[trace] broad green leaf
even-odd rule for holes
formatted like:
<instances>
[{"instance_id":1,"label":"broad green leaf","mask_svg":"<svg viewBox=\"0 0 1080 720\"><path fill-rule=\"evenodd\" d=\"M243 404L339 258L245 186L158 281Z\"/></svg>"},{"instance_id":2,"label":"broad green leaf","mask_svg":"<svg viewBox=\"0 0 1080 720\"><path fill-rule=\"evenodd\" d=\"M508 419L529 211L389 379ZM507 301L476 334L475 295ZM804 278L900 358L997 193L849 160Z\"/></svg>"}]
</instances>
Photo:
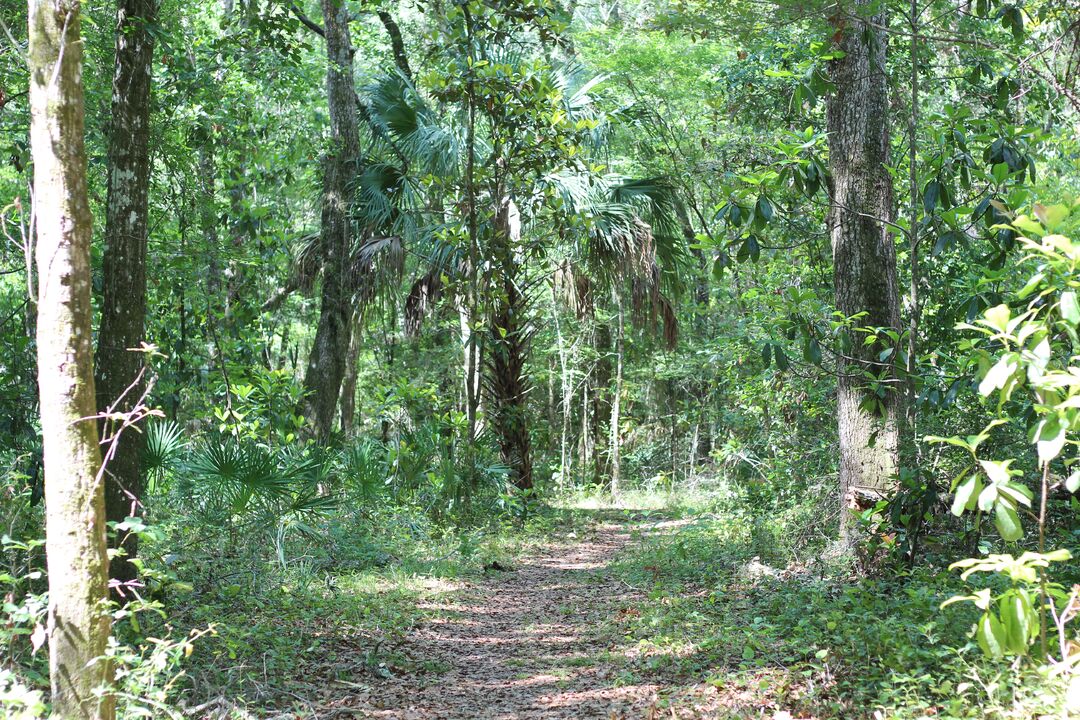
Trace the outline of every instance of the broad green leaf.
<instances>
[{"instance_id":1,"label":"broad green leaf","mask_svg":"<svg viewBox=\"0 0 1080 720\"><path fill-rule=\"evenodd\" d=\"M935 180L928 183L924 189L923 200L924 211L928 214L932 213L937 206L939 197L942 189L941 183Z\"/></svg>"},{"instance_id":2,"label":"broad green leaf","mask_svg":"<svg viewBox=\"0 0 1080 720\"><path fill-rule=\"evenodd\" d=\"M1014 354L1009 353L1002 356L998 361L987 373L979 385L979 391L981 395L988 396L995 391L1004 388L1018 367Z\"/></svg>"},{"instance_id":3,"label":"broad green leaf","mask_svg":"<svg viewBox=\"0 0 1080 720\"><path fill-rule=\"evenodd\" d=\"M1017 511L1002 500L994 504L994 517L995 525L1002 539L1008 542L1013 542L1018 540L1023 537L1023 531Z\"/></svg>"},{"instance_id":4,"label":"broad green leaf","mask_svg":"<svg viewBox=\"0 0 1080 720\"><path fill-rule=\"evenodd\" d=\"M1006 332L1012 314L1007 304L1000 304L986 310L984 314L984 319L980 321L984 324L1000 332Z\"/></svg>"},{"instance_id":5,"label":"broad green leaf","mask_svg":"<svg viewBox=\"0 0 1080 720\"><path fill-rule=\"evenodd\" d=\"M790 361L783 349L779 346L775 346L773 350L774 358L777 368L782 371L788 370L790 366Z\"/></svg>"},{"instance_id":6,"label":"broad green leaf","mask_svg":"<svg viewBox=\"0 0 1080 720\"><path fill-rule=\"evenodd\" d=\"M1080 488L1080 470L1073 472L1066 480L1064 484L1069 493L1076 493L1077 489Z\"/></svg>"},{"instance_id":7,"label":"broad green leaf","mask_svg":"<svg viewBox=\"0 0 1080 720\"><path fill-rule=\"evenodd\" d=\"M771 201L764 195L760 195L756 204L756 211L759 217L763 218L766 221L770 221L773 216L773 207Z\"/></svg>"},{"instance_id":8,"label":"broad green leaf","mask_svg":"<svg viewBox=\"0 0 1080 720\"><path fill-rule=\"evenodd\" d=\"M1006 642L1005 633L998 618L990 611L986 611L980 619L976 633L976 638L980 647L987 656L998 658L1005 654Z\"/></svg>"},{"instance_id":9,"label":"broad green leaf","mask_svg":"<svg viewBox=\"0 0 1080 720\"><path fill-rule=\"evenodd\" d=\"M1056 458L1062 451L1066 442L1068 425L1060 416L1055 413L1047 416L1039 425L1037 429L1037 450L1040 463L1045 464Z\"/></svg>"},{"instance_id":10,"label":"broad green leaf","mask_svg":"<svg viewBox=\"0 0 1080 720\"><path fill-rule=\"evenodd\" d=\"M1020 591L1009 594L1000 604L1001 621L1005 634L1007 650L1012 654L1021 655L1026 654L1031 635L1032 623L1032 610L1024 594Z\"/></svg>"},{"instance_id":11,"label":"broad green leaf","mask_svg":"<svg viewBox=\"0 0 1080 720\"><path fill-rule=\"evenodd\" d=\"M1030 278L1022 289L1017 294L1018 298L1023 299L1029 296L1033 292L1040 287L1045 279L1045 272L1038 272Z\"/></svg>"},{"instance_id":12,"label":"broad green leaf","mask_svg":"<svg viewBox=\"0 0 1080 720\"><path fill-rule=\"evenodd\" d=\"M1035 220L1025 215L1021 215L1012 220L1012 225L1028 236L1039 238L1046 234L1042 225Z\"/></svg>"},{"instance_id":13,"label":"broad green leaf","mask_svg":"<svg viewBox=\"0 0 1080 720\"><path fill-rule=\"evenodd\" d=\"M1007 483L1014 473L1010 470L1010 466L1013 461L1010 459L1003 461L990 461L980 460L980 465L992 483L997 484Z\"/></svg>"},{"instance_id":14,"label":"broad green leaf","mask_svg":"<svg viewBox=\"0 0 1080 720\"><path fill-rule=\"evenodd\" d=\"M956 490L951 508L951 512L956 516L961 516L977 493L981 492L981 484L977 475L972 474L959 484Z\"/></svg>"}]
</instances>

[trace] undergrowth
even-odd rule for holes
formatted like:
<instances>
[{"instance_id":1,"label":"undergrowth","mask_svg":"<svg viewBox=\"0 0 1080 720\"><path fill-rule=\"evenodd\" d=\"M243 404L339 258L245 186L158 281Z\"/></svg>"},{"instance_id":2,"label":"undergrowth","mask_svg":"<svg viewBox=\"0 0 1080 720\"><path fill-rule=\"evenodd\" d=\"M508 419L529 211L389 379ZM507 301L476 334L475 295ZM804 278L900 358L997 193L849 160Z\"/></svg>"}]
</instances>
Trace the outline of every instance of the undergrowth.
<instances>
[{"instance_id":1,"label":"undergrowth","mask_svg":"<svg viewBox=\"0 0 1080 720\"><path fill-rule=\"evenodd\" d=\"M794 516L779 517L760 512L722 492L693 500L698 514L687 516L686 498L674 498L673 513L655 504L637 528L635 544L612 565L617 577L646 593L646 600L613 618L610 629L634 649L623 656L605 658L618 665L624 682L661 681L672 688L663 702L674 706L709 687L720 717L759 717L763 707L791 713L793 717L836 718L1001 718L1066 717L1078 689L1029 665L985 658L972 637L975 610L938 606L965 587L943 561L883 568L873 576L856 579L842 559L834 556L824 534L790 523Z\"/></svg>"}]
</instances>

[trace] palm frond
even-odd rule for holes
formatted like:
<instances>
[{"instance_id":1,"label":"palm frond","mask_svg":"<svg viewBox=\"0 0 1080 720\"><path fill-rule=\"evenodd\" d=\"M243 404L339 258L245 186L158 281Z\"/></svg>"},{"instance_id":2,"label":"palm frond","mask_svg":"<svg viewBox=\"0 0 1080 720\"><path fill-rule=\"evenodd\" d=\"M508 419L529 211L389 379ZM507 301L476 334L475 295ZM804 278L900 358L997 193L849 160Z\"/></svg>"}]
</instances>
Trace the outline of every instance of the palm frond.
<instances>
[{"instance_id":1,"label":"palm frond","mask_svg":"<svg viewBox=\"0 0 1080 720\"><path fill-rule=\"evenodd\" d=\"M460 139L454 131L442 124L409 80L397 71L378 78L364 89L366 118L401 154L409 165L416 165L424 172L444 176L453 175L458 165L461 147Z\"/></svg>"},{"instance_id":2,"label":"palm frond","mask_svg":"<svg viewBox=\"0 0 1080 720\"><path fill-rule=\"evenodd\" d=\"M145 472L152 483L158 482L172 467L182 455L187 446L183 428L178 423L171 421L156 421L149 424L146 430L146 436L143 459Z\"/></svg>"},{"instance_id":3,"label":"palm frond","mask_svg":"<svg viewBox=\"0 0 1080 720\"><path fill-rule=\"evenodd\" d=\"M227 513L233 515L243 514L254 506L273 500L289 498L294 489L302 486L303 481L315 468L310 461L282 456L266 446L227 436L220 436L209 440L196 450L184 470L191 484L193 495L206 511Z\"/></svg>"}]
</instances>

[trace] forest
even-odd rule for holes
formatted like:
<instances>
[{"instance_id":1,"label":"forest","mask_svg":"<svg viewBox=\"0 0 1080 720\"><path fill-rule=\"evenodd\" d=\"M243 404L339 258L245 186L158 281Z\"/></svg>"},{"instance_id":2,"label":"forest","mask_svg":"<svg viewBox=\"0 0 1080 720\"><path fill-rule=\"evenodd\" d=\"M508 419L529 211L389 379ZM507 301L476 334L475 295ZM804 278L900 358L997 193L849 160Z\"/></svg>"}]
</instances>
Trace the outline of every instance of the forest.
<instances>
[{"instance_id":1,"label":"forest","mask_svg":"<svg viewBox=\"0 0 1080 720\"><path fill-rule=\"evenodd\" d=\"M1080 398L1080 4L1059 0L0 0L0 719L15 720L589 719L1046 719L1080 717Z\"/></svg>"}]
</instances>

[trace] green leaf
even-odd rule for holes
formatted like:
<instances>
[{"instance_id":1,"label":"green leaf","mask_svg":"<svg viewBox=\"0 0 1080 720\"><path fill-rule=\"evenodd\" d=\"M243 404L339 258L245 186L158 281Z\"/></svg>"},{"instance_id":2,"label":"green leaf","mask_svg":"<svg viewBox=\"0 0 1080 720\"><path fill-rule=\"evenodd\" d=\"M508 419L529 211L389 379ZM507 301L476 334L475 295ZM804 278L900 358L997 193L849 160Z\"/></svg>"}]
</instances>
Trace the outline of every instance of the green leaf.
<instances>
[{"instance_id":1,"label":"green leaf","mask_svg":"<svg viewBox=\"0 0 1080 720\"><path fill-rule=\"evenodd\" d=\"M961 237L960 233L953 231L949 231L939 235L931 253L931 257L935 257L954 245Z\"/></svg>"},{"instance_id":2,"label":"green leaf","mask_svg":"<svg viewBox=\"0 0 1080 720\"><path fill-rule=\"evenodd\" d=\"M1032 633L1032 610L1023 593L1017 590L1004 598L1000 605L1001 623L1005 632L1005 647L1011 654L1020 655L1026 654Z\"/></svg>"},{"instance_id":3,"label":"green leaf","mask_svg":"<svg viewBox=\"0 0 1080 720\"><path fill-rule=\"evenodd\" d=\"M1018 364L1012 352L1001 357L998 361L987 373L979 385L979 391L981 395L988 396L996 390L1005 388L1008 382L1018 368Z\"/></svg>"},{"instance_id":4,"label":"green leaf","mask_svg":"<svg viewBox=\"0 0 1080 720\"><path fill-rule=\"evenodd\" d=\"M976 638L980 647L986 655L995 658L1001 657L1005 654L1006 642L1005 632L999 620L993 613L988 611L983 614L979 621L976 633Z\"/></svg>"},{"instance_id":5,"label":"green leaf","mask_svg":"<svg viewBox=\"0 0 1080 720\"><path fill-rule=\"evenodd\" d=\"M1020 215L1012 221L1012 225L1027 235L1038 238L1041 238L1045 233L1043 226L1035 220L1024 215Z\"/></svg>"},{"instance_id":6,"label":"green leaf","mask_svg":"<svg viewBox=\"0 0 1080 720\"><path fill-rule=\"evenodd\" d=\"M1060 300L1059 307L1062 317L1074 327L1080 323L1080 302L1075 291L1070 290L1062 293Z\"/></svg>"},{"instance_id":7,"label":"green leaf","mask_svg":"<svg viewBox=\"0 0 1080 720\"><path fill-rule=\"evenodd\" d=\"M1006 484L1017 471L1013 471L1009 468L1013 461L1012 458L1004 461L992 461L980 460L980 465L992 483L997 484Z\"/></svg>"},{"instance_id":8,"label":"green leaf","mask_svg":"<svg viewBox=\"0 0 1080 720\"><path fill-rule=\"evenodd\" d=\"M772 347L770 343L765 343L762 348L762 352L761 352L763 364L766 369L769 368L771 363Z\"/></svg>"},{"instance_id":9,"label":"green leaf","mask_svg":"<svg viewBox=\"0 0 1080 720\"><path fill-rule=\"evenodd\" d=\"M923 201L923 206L926 213L929 214L933 212L937 205L942 188L941 184L938 180L933 180L927 184L924 190Z\"/></svg>"},{"instance_id":10,"label":"green leaf","mask_svg":"<svg viewBox=\"0 0 1080 720\"><path fill-rule=\"evenodd\" d=\"M1067 435L1068 425L1057 413L1049 415L1038 424L1036 445L1040 463L1044 464L1049 462L1058 456L1064 447Z\"/></svg>"},{"instance_id":11,"label":"green leaf","mask_svg":"<svg viewBox=\"0 0 1080 720\"><path fill-rule=\"evenodd\" d=\"M1004 501L1000 501L995 504L994 508L995 514L994 519L995 525L1002 539L1008 542L1013 542L1023 538L1023 531L1018 514L1014 508Z\"/></svg>"},{"instance_id":12,"label":"green leaf","mask_svg":"<svg viewBox=\"0 0 1080 720\"><path fill-rule=\"evenodd\" d=\"M762 218L767 222L771 220L773 216L773 207L771 201L764 195L760 195L756 204L756 211L758 216Z\"/></svg>"},{"instance_id":13,"label":"green leaf","mask_svg":"<svg viewBox=\"0 0 1080 720\"><path fill-rule=\"evenodd\" d=\"M773 350L775 361L778 369L782 371L788 370L790 366L790 361L783 349L777 345Z\"/></svg>"},{"instance_id":14,"label":"green leaf","mask_svg":"<svg viewBox=\"0 0 1080 720\"><path fill-rule=\"evenodd\" d=\"M1023 299L1029 296L1033 292L1040 287L1045 279L1045 273L1041 272L1038 272L1030 278L1022 289L1018 292L1017 296L1019 299Z\"/></svg>"},{"instance_id":15,"label":"green leaf","mask_svg":"<svg viewBox=\"0 0 1080 720\"><path fill-rule=\"evenodd\" d=\"M749 256L753 262L757 262L760 257L760 246L756 237L752 235L747 238L747 244Z\"/></svg>"},{"instance_id":16,"label":"green leaf","mask_svg":"<svg viewBox=\"0 0 1080 720\"><path fill-rule=\"evenodd\" d=\"M981 483L977 475L972 474L962 481L956 490L951 508L952 515L960 517L970 504L975 496L981 491Z\"/></svg>"},{"instance_id":17,"label":"green leaf","mask_svg":"<svg viewBox=\"0 0 1080 720\"><path fill-rule=\"evenodd\" d=\"M1070 214L1070 209L1063 205L1044 206L1040 204L1036 204L1033 209L1036 216L1048 232L1054 232Z\"/></svg>"},{"instance_id":18,"label":"green leaf","mask_svg":"<svg viewBox=\"0 0 1080 720\"><path fill-rule=\"evenodd\" d=\"M980 322L1000 332L1006 332L1011 318L1011 312L1009 308L1006 304L1000 304L986 310L984 314L984 319Z\"/></svg>"}]
</instances>

